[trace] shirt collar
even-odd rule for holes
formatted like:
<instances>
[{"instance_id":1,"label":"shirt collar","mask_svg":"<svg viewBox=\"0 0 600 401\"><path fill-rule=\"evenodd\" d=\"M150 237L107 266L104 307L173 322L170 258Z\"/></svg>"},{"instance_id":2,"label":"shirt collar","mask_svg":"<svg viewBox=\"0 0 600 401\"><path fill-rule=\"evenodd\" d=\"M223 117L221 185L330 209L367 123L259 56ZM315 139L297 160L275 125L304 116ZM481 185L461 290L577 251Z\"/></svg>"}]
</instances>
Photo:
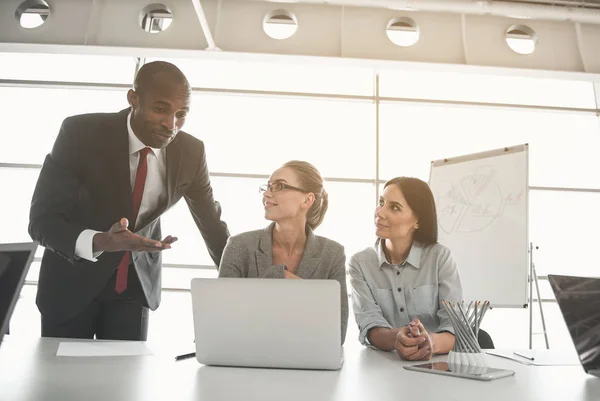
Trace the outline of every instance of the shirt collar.
<instances>
[{"instance_id":1,"label":"shirt collar","mask_svg":"<svg viewBox=\"0 0 600 401\"><path fill-rule=\"evenodd\" d=\"M420 268L420 262L422 250L422 246L417 242L413 241L412 245L407 258L405 262L416 268ZM376 243L379 266L380 270L385 264L392 265L387 259L383 250L384 241L385 240L381 239Z\"/></svg>"},{"instance_id":2,"label":"shirt collar","mask_svg":"<svg viewBox=\"0 0 600 401\"><path fill-rule=\"evenodd\" d=\"M129 154L132 155L138 152L147 146L135 135L131 126L131 111L127 117L127 126L129 142ZM156 157L158 158L162 149L150 148Z\"/></svg>"}]
</instances>

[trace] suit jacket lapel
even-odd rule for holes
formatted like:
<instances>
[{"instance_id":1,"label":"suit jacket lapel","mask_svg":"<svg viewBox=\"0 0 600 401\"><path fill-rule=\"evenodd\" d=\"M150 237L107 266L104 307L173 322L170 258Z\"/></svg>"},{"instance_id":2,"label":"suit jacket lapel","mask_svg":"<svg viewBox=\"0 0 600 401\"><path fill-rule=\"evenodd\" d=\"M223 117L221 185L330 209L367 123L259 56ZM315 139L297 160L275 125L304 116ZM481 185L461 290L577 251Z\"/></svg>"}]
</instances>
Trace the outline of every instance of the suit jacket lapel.
<instances>
[{"instance_id":1,"label":"suit jacket lapel","mask_svg":"<svg viewBox=\"0 0 600 401\"><path fill-rule=\"evenodd\" d=\"M115 115L115 118L109 131L114 137L104 143L107 145L107 159L111 161L109 164L112 168L112 174L114 185L115 207L118 212L119 218L126 217L131 223L132 219L132 189L130 179L129 152L129 144L127 126L127 116L129 113L129 109L125 109ZM124 216L121 211L125 211Z\"/></svg>"},{"instance_id":2,"label":"suit jacket lapel","mask_svg":"<svg viewBox=\"0 0 600 401\"><path fill-rule=\"evenodd\" d=\"M297 276L304 279L310 279L315 272L319 264L321 259L319 256L319 247L312 229L307 226L307 240L305 248L302 259L300 263L296 272Z\"/></svg>"},{"instance_id":3,"label":"suit jacket lapel","mask_svg":"<svg viewBox=\"0 0 600 401\"><path fill-rule=\"evenodd\" d=\"M166 153L166 166L167 202L162 204L142 221L136 223L136 230L140 230L160 216L172 205L175 190L178 182L181 165L182 155L182 148L181 148L179 139L177 136L164 150Z\"/></svg>"},{"instance_id":4,"label":"suit jacket lapel","mask_svg":"<svg viewBox=\"0 0 600 401\"><path fill-rule=\"evenodd\" d=\"M307 240L302 259L296 271L296 275L304 279L310 279L319 265L321 259L319 253L319 245L313 232L310 228L307 228ZM275 223L273 223L263 230L260 240L258 249L255 253L256 255L257 273L259 278L267 269L273 266L272 249L272 232Z\"/></svg>"},{"instance_id":5,"label":"suit jacket lapel","mask_svg":"<svg viewBox=\"0 0 600 401\"><path fill-rule=\"evenodd\" d=\"M172 201L179 178L181 168L182 156L182 149L181 142L179 137L175 137L172 143L167 146L166 151L167 184L168 197L167 198L167 207L172 206Z\"/></svg>"},{"instance_id":6,"label":"suit jacket lapel","mask_svg":"<svg viewBox=\"0 0 600 401\"><path fill-rule=\"evenodd\" d=\"M272 259L272 231L275 223L271 223L268 227L264 229L260 238L258 248L255 252L257 269L257 277L261 277L263 273L267 271L273 264Z\"/></svg>"}]
</instances>

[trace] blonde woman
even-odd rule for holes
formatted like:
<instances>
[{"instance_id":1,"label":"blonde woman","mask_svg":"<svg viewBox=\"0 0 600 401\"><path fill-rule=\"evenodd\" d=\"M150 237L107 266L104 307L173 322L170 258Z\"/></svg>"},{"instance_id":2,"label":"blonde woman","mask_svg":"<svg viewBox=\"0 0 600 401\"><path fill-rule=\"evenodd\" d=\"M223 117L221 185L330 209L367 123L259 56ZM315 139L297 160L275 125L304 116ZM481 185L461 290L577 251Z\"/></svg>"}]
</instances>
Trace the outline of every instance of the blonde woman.
<instances>
[{"instance_id":1,"label":"blonde woman","mask_svg":"<svg viewBox=\"0 0 600 401\"><path fill-rule=\"evenodd\" d=\"M345 255L343 246L336 242L314 234L313 230L320 225L324 218L328 205L328 196L323 186L323 180L318 170L309 163L302 161L290 161L272 173L267 184L260 186L266 219L273 222L265 229L247 232L229 238L219 268L219 277L238 277L300 279L336 279L341 285L341 318L342 344L345 338L348 316L348 298L346 286Z\"/></svg>"}]
</instances>

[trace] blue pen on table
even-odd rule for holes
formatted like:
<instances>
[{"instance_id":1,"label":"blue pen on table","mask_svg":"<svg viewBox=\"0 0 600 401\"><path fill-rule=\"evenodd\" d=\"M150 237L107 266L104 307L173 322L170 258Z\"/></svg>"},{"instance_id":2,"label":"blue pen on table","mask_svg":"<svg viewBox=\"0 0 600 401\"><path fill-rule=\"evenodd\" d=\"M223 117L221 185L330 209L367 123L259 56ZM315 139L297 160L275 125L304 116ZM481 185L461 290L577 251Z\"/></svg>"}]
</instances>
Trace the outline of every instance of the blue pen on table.
<instances>
[{"instance_id":1,"label":"blue pen on table","mask_svg":"<svg viewBox=\"0 0 600 401\"><path fill-rule=\"evenodd\" d=\"M177 356L175 358L176 361L187 359L197 356L195 352L192 353L190 353Z\"/></svg>"},{"instance_id":2,"label":"blue pen on table","mask_svg":"<svg viewBox=\"0 0 600 401\"><path fill-rule=\"evenodd\" d=\"M525 358L532 361L534 360L534 357L530 357L526 355L516 352L513 352L513 354L514 354L521 357Z\"/></svg>"}]
</instances>

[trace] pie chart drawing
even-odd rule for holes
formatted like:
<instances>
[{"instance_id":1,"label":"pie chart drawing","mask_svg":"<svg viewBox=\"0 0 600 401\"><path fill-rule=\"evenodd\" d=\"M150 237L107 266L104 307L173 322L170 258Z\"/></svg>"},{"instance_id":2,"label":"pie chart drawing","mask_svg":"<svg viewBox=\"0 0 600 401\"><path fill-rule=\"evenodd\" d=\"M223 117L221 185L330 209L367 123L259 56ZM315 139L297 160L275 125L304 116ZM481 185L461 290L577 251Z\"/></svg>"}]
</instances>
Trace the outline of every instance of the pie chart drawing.
<instances>
[{"instance_id":1,"label":"pie chart drawing","mask_svg":"<svg viewBox=\"0 0 600 401\"><path fill-rule=\"evenodd\" d=\"M482 231L502 215L504 204L503 194L501 188L494 180L497 171L490 167L482 167L454 181L443 181L438 187L436 199L436 204L438 212L438 225L445 234L458 233L465 233Z\"/></svg>"},{"instance_id":2,"label":"pie chart drawing","mask_svg":"<svg viewBox=\"0 0 600 401\"><path fill-rule=\"evenodd\" d=\"M529 167L528 144L514 146L487 150L476 153L460 155L431 161L429 179L429 184L434 197L437 213L437 231L439 243L449 248L460 275L464 300L487 300L495 307L522 308L528 301L530 259L529 246Z\"/></svg>"}]
</instances>

